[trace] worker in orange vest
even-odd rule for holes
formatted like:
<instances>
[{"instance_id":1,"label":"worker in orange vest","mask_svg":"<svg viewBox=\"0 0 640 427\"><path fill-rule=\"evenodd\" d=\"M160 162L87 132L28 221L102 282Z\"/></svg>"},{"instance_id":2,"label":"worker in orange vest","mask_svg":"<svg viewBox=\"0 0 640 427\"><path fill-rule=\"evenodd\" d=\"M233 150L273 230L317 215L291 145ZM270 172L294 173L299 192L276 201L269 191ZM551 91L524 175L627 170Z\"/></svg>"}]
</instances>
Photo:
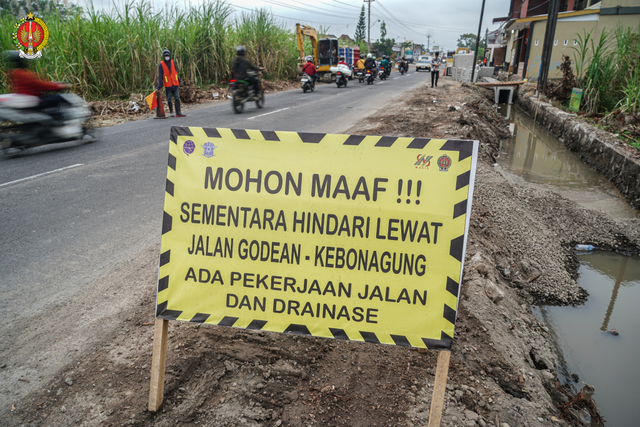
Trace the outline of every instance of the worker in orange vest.
<instances>
[{"instance_id":1,"label":"worker in orange vest","mask_svg":"<svg viewBox=\"0 0 640 427\"><path fill-rule=\"evenodd\" d=\"M171 53L166 48L163 52L163 60L159 65L159 79L157 89L158 91L164 86L166 91L167 103L171 117L174 117L171 98L175 98L176 113L175 117L186 117L181 112L179 90L179 86L181 81L176 70L175 64L171 57Z\"/></svg>"}]
</instances>

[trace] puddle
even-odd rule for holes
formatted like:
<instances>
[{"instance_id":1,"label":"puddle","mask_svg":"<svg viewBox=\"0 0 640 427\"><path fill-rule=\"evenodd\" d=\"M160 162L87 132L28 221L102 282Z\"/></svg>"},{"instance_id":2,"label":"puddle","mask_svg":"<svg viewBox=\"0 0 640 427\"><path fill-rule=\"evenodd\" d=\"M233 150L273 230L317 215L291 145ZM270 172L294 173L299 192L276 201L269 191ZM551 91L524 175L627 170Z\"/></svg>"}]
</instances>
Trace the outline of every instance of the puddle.
<instances>
[{"instance_id":1,"label":"puddle","mask_svg":"<svg viewBox=\"0 0 640 427\"><path fill-rule=\"evenodd\" d=\"M583 163L577 154L570 151L551 134L541 127L535 124L531 118L515 106L500 104L499 111L509 119L513 137L501 141L498 162L502 169L514 174L513 181L522 180L532 185L549 188L567 198L572 200L587 208L608 212L613 218L627 218L640 217L640 212L632 208L624 197L615 186L603 176Z\"/></svg>"},{"instance_id":2,"label":"puddle","mask_svg":"<svg viewBox=\"0 0 640 427\"><path fill-rule=\"evenodd\" d=\"M533 312L548 328L559 358L558 377L562 384L571 386L574 393L582 388L583 381L594 386L597 391L593 398L609 426L627 426L638 425L637 402L637 385L640 381L640 369L636 368L640 349L640 309L640 256L630 257L608 252L595 251L577 255L580 262L578 283L591 294L583 307L557 307L553 306L533 307ZM613 329L619 331L619 337L606 332Z\"/></svg>"}]
</instances>

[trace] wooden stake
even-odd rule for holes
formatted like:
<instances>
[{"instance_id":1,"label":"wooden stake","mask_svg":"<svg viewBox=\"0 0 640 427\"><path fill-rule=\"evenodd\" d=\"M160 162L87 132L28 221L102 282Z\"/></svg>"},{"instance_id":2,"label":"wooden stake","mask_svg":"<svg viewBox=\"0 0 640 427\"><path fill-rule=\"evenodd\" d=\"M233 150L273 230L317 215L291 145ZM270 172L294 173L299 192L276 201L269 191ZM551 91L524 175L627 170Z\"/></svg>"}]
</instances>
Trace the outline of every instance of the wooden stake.
<instances>
[{"instance_id":1,"label":"wooden stake","mask_svg":"<svg viewBox=\"0 0 640 427\"><path fill-rule=\"evenodd\" d=\"M153 412L157 412L163 403L163 399L165 372L168 329L169 321L167 320L156 318L154 329L154 341L151 371L151 376L149 402L149 411Z\"/></svg>"},{"instance_id":2,"label":"wooden stake","mask_svg":"<svg viewBox=\"0 0 640 427\"><path fill-rule=\"evenodd\" d=\"M436 373L429 418L428 427L438 427L440 426L447 380L450 357L450 351L439 351L437 363Z\"/></svg>"}]
</instances>

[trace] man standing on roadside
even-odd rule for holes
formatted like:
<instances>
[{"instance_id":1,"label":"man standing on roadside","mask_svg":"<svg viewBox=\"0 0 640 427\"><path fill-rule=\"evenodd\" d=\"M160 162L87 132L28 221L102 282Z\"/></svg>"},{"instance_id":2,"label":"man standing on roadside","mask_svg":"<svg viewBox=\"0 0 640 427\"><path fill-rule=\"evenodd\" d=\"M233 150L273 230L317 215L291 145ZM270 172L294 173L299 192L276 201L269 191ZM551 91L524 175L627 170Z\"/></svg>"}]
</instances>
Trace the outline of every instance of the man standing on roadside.
<instances>
[{"instance_id":1,"label":"man standing on roadside","mask_svg":"<svg viewBox=\"0 0 640 427\"><path fill-rule=\"evenodd\" d=\"M435 87L437 87L437 85L439 74L439 68L441 64L441 60L439 57L439 52L435 52L435 57L432 61L431 72L431 86L433 89L434 85L434 78L435 80Z\"/></svg>"},{"instance_id":2,"label":"man standing on roadside","mask_svg":"<svg viewBox=\"0 0 640 427\"><path fill-rule=\"evenodd\" d=\"M160 62L159 67L159 79L157 89L158 91L164 86L166 90L167 104L172 118L173 116L173 110L171 98L175 98L176 113L175 117L186 117L181 112L179 89L181 79L180 79L176 70L175 64L172 58L169 50L165 49L163 52L163 61Z\"/></svg>"}]
</instances>

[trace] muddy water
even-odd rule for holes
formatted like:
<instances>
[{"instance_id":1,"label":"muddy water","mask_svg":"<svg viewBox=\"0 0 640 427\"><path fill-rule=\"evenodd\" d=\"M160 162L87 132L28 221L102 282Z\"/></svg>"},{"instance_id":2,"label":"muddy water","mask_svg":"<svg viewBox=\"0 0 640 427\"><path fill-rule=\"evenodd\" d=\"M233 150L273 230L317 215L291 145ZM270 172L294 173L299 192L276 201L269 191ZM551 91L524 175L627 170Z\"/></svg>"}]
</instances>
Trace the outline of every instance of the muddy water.
<instances>
[{"instance_id":1,"label":"muddy water","mask_svg":"<svg viewBox=\"0 0 640 427\"><path fill-rule=\"evenodd\" d=\"M640 212L632 208L613 184L600 174L582 163L578 155L570 151L552 135L535 123L530 117L514 106L499 105L500 112L509 119L514 136L501 142L498 162L501 167L512 174L511 179L517 182L523 180L531 185L546 187L578 203L586 208L605 211L615 218L623 218L640 217Z\"/></svg>"},{"instance_id":2,"label":"muddy water","mask_svg":"<svg viewBox=\"0 0 640 427\"><path fill-rule=\"evenodd\" d=\"M533 307L534 314L548 327L560 359L558 373L560 381L573 387L575 391L582 389L583 381L594 386L596 390L595 401L609 426L638 426L638 396L637 387L640 382L640 370L638 366L640 343L640 257L630 257L602 251L579 255L580 264L578 283L591 294L583 307ZM609 332L614 329L618 332L618 337Z\"/></svg>"}]
</instances>

